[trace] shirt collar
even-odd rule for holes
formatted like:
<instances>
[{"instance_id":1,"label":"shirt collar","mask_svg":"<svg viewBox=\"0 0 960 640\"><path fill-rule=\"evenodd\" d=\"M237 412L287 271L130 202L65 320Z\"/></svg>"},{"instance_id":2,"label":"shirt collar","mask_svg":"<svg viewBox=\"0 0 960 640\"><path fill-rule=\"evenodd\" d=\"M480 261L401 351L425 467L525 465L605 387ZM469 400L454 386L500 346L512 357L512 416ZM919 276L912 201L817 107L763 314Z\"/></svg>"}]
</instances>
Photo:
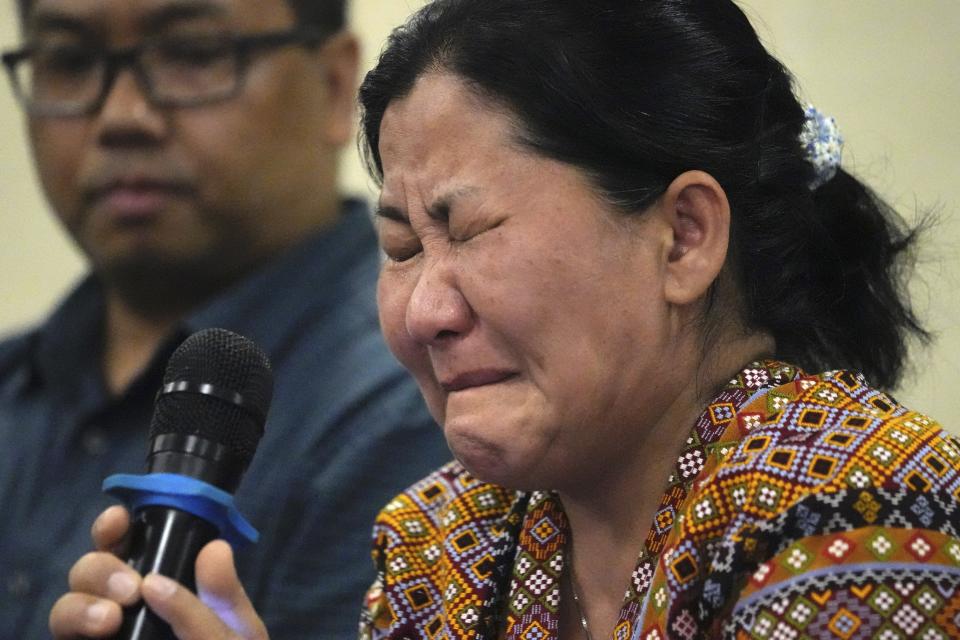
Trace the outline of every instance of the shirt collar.
<instances>
[{"instance_id":1,"label":"shirt collar","mask_svg":"<svg viewBox=\"0 0 960 640\"><path fill-rule=\"evenodd\" d=\"M82 392L89 393L93 390L94 381L102 379L98 370L99 356L102 350L102 319L104 312L104 300L99 282L94 276L88 275L58 306L34 334L33 369L32 373L44 382L61 389L83 387Z\"/></svg>"}]
</instances>

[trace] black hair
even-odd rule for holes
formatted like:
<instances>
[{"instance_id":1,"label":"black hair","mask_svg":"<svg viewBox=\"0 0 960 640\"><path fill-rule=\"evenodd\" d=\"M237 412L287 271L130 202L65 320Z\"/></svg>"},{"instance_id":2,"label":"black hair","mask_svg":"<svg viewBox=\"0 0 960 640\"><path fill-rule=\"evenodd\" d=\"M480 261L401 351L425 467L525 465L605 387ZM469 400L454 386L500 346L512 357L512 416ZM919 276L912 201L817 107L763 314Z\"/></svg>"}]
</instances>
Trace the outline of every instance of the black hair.
<instances>
[{"instance_id":1,"label":"black hair","mask_svg":"<svg viewBox=\"0 0 960 640\"><path fill-rule=\"evenodd\" d=\"M380 124L389 102L407 95L420 75L435 70L450 72L464 79L479 94L518 116L523 142L536 152L579 168L592 180L599 193L625 213L643 212L684 171L698 169L713 175L726 191L733 212L728 270L736 283L736 307L750 329L768 332L776 341L776 356L812 370L839 367L861 370L878 386L895 387L903 371L907 337L928 338L911 309L903 283L916 233L866 186L841 169L831 181L813 191L809 186L816 175L798 139L806 118L784 66L766 51L743 12L730 0L434 0L392 33L376 67L368 73L359 93L362 110L361 144L371 176L381 184L383 169L378 149ZM714 286L706 304L708 312L719 289Z\"/></svg>"},{"instance_id":2,"label":"black hair","mask_svg":"<svg viewBox=\"0 0 960 640\"><path fill-rule=\"evenodd\" d=\"M333 33L343 28L346 22L346 10L347 0L284 0L291 6L300 25L317 27L322 33ZM17 0L21 24L25 24L28 15L33 5L34 0Z\"/></svg>"},{"instance_id":3,"label":"black hair","mask_svg":"<svg viewBox=\"0 0 960 640\"><path fill-rule=\"evenodd\" d=\"M326 34L338 31L344 27L346 22L346 10L347 0L285 0L291 5L299 24L307 26L314 26Z\"/></svg>"}]
</instances>

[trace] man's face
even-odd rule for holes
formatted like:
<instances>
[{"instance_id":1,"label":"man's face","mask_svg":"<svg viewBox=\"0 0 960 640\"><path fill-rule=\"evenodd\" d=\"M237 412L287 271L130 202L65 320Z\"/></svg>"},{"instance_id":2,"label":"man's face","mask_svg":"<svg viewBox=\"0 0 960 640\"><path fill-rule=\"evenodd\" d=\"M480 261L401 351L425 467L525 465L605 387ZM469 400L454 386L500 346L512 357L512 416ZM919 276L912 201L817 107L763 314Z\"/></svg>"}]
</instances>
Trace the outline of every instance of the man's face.
<instances>
[{"instance_id":1,"label":"man's face","mask_svg":"<svg viewBox=\"0 0 960 640\"><path fill-rule=\"evenodd\" d=\"M120 71L99 110L84 116L31 116L29 129L39 175L53 209L94 265L108 279L148 282L169 279L187 286L220 286L328 220L336 206L335 183L336 150L349 138L356 59L355 41L342 33L317 49L293 45L251 52L244 85L236 96L220 103L188 107L163 107L152 104L131 67ZM116 49L138 45L146 39L253 34L289 30L296 22L286 0L36 0L27 19L25 37L32 44Z\"/></svg>"}]
</instances>

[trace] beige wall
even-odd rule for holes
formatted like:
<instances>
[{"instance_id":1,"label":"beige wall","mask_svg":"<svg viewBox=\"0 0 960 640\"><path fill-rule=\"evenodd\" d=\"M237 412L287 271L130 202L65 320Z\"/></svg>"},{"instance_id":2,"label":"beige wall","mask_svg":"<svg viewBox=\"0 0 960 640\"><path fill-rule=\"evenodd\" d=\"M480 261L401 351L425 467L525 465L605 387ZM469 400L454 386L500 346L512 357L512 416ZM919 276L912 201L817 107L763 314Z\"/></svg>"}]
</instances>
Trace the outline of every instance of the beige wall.
<instances>
[{"instance_id":1,"label":"beige wall","mask_svg":"<svg viewBox=\"0 0 960 640\"><path fill-rule=\"evenodd\" d=\"M742 3L767 42L797 75L802 96L837 117L847 140L844 164L872 184L911 218L916 210L940 209L944 218L924 244L924 256L913 291L923 317L940 338L929 351L914 350L915 371L898 395L901 400L929 412L960 433L960 394L954 388L960 377L960 161L960 3L955 0L751 0ZM80 273L83 264L48 214L34 180L22 134L22 120L5 86L0 91L0 333L39 317ZM366 43L366 63L371 65L390 27L423 2L419 0L354 0L354 23ZM372 191L351 148L345 157L344 188L371 197ZM17 40L11 0L0 0L0 46L14 45Z\"/></svg>"}]
</instances>

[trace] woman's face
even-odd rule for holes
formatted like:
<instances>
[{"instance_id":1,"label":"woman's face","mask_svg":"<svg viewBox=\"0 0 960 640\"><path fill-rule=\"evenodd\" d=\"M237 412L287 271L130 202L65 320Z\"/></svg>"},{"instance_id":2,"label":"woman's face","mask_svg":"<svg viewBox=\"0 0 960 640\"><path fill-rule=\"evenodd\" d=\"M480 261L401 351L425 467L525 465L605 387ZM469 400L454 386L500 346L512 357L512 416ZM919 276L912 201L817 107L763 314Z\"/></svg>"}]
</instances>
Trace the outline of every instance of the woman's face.
<instances>
[{"instance_id":1,"label":"woman's face","mask_svg":"<svg viewBox=\"0 0 960 640\"><path fill-rule=\"evenodd\" d=\"M455 75L429 74L420 78L409 95L390 104L382 121L380 146L385 178L377 218L380 241L387 256L377 288L381 323L391 350L414 375L453 452L472 473L485 480L519 488L540 487L560 488L563 483L580 481L628 456L634 457L645 420L663 410L662 369L670 367L671 329L663 291L664 233L645 216L624 217L602 201L577 169L533 153L516 142L510 118L472 93Z\"/></svg>"}]
</instances>

